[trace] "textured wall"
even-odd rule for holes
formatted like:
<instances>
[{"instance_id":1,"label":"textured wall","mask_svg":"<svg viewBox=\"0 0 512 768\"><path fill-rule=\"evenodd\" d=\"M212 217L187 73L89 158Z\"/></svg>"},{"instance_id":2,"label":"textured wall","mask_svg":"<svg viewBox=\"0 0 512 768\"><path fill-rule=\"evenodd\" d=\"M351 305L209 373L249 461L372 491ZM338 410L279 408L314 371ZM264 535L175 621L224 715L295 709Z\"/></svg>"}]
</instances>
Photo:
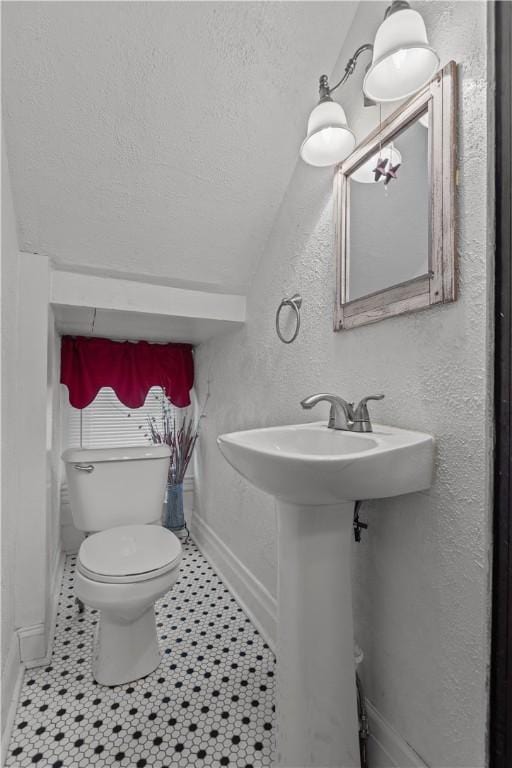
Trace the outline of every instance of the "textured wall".
<instances>
[{"instance_id":1,"label":"textured wall","mask_svg":"<svg viewBox=\"0 0 512 768\"><path fill-rule=\"evenodd\" d=\"M458 231L460 266L458 303L338 334L332 332L334 278L331 173L298 164L253 279L248 304L248 322L242 330L202 346L197 353L198 395L203 398L210 379L211 398L199 449L198 510L206 521L266 587L276 593L275 503L236 475L219 453L214 440L219 433L263 425L314 420L328 415L321 407L307 414L299 408L299 399L318 390L334 391L352 399L369 392L386 392L386 400L372 405L373 417L383 422L430 432L437 438L436 480L430 492L374 503L365 510L371 527L362 544L353 547L356 636L366 652L364 675L369 698L429 765L474 768L485 764L489 593L489 467L491 444L489 395L491 238L486 166L488 161L487 9L484 3L414 3L423 12L433 45L439 50L443 64L453 58L460 64ZM297 291L303 294L303 326L297 342L287 347L276 339L273 316L281 297ZM334 73L338 76L352 50L375 32L386 4L361 3ZM360 139L378 120L378 109L363 110L361 88L363 65L339 96Z\"/></svg>"}]
</instances>

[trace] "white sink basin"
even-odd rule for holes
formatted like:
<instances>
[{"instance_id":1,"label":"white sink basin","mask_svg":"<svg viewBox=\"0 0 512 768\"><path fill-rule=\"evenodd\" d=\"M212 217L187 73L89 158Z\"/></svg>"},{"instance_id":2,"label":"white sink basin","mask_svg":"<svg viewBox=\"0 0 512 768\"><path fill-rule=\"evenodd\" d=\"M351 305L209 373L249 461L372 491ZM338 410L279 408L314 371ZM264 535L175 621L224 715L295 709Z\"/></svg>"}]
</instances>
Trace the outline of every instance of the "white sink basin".
<instances>
[{"instance_id":1,"label":"white sink basin","mask_svg":"<svg viewBox=\"0 0 512 768\"><path fill-rule=\"evenodd\" d=\"M328 429L325 422L255 429L222 435L218 438L219 448L227 460L237 471L254 485L280 499L297 504L330 504L340 501L389 497L426 489L430 486L432 477L434 440L428 434L373 424L373 433L357 433Z\"/></svg>"},{"instance_id":2,"label":"white sink basin","mask_svg":"<svg viewBox=\"0 0 512 768\"><path fill-rule=\"evenodd\" d=\"M356 433L328 429L326 422L248 430L218 437L219 448L230 464L251 483L277 498L278 528L277 715L277 765L281 768L353 768L360 766L355 678L351 583L351 565L354 501L399 495L427 489L432 480L434 441L430 435L375 424L373 433Z\"/></svg>"}]
</instances>

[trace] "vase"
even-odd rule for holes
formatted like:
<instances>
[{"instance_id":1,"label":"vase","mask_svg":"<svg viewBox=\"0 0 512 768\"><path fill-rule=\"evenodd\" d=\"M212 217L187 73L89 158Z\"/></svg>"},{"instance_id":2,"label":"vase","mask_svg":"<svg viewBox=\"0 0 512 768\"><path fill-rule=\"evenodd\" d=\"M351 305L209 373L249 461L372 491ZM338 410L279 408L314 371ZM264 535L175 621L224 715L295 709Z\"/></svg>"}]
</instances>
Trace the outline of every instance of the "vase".
<instances>
[{"instance_id":1,"label":"vase","mask_svg":"<svg viewBox=\"0 0 512 768\"><path fill-rule=\"evenodd\" d=\"M168 529L179 536L188 534L184 516L183 499L183 482L176 484L168 484L167 489L166 503L165 507L163 525Z\"/></svg>"}]
</instances>

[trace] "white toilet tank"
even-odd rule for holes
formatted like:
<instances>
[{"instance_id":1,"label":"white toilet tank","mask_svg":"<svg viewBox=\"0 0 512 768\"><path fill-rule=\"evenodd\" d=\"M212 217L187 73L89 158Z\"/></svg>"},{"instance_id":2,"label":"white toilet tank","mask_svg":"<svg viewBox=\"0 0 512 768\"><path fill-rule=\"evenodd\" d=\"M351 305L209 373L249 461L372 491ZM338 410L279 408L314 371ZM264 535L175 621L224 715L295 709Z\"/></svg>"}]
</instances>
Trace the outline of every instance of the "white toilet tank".
<instances>
[{"instance_id":1,"label":"white toilet tank","mask_svg":"<svg viewBox=\"0 0 512 768\"><path fill-rule=\"evenodd\" d=\"M170 450L167 445L136 447L87 449L69 448L61 455L65 465L73 519L76 529L87 532L95 532L121 525L153 523L160 520L168 475Z\"/></svg>"}]
</instances>

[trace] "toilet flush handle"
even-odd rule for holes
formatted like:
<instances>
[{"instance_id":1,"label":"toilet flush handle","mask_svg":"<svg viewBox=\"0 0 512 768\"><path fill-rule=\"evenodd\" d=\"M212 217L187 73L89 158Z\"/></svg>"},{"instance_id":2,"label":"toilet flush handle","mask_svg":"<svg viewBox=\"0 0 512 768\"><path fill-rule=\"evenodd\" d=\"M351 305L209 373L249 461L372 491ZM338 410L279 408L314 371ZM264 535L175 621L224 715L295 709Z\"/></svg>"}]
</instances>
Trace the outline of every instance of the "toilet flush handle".
<instances>
[{"instance_id":1,"label":"toilet flush handle","mask_svg":"<svg viewBox=\"0 0 512 768\"><path fill-rule=\"evenodd\" d=\"M72 466L77 470L82 471L89 473L93 472L94 470L94 465L90 464L81 464L77 463Z\"/></svg>"}]
</instances>

